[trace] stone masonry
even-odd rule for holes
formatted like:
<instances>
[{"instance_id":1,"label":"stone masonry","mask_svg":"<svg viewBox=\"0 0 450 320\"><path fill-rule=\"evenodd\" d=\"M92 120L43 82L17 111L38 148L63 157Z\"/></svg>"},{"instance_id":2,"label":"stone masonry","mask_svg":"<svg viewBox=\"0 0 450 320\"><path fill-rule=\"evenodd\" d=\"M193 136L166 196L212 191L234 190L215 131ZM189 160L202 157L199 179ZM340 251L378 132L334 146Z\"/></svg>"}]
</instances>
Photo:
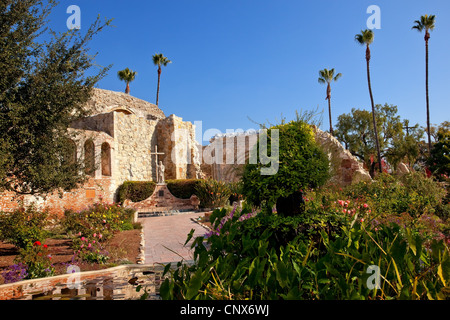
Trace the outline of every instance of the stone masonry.
<instances>
[{"instance_id":1,"label":"stone masonry","mask_svg":"<svg viewBox=\"0 0 450 320\"><path fill-rule=\"evenodd\" d=\"M217 136L211 139L210 144L203 148L203 158L202 169L208 176L221 181L238 181L242 175L244 164L248 162L250 150L256 145L258 138L258 132L237 134ZM347 150L343 146L337 139L328 133L321 130L315 126L312 127L315 136L315 140L328 155L330 162L331 177L330 182L339 184L344 186L362 181L372 181L368 171L364 169L363 164ZM237 146L243 146L239 152ZM221 155L216 154L219 149ZM217 161L222 157L221 161Z\"/></svg>"},{"instance_id":2,"label":"stone masonry","mask_svg":"<svg viewBox=\"0 0 450 320\"><path fill-rule=\"evenodd\" d=\"M195 178L201 175L201 171L198 150L195 140L195 126L174 115L166 117L163 111L155 105L124 93L94 88L92 98L86 105L92 111L91 115L76 122L71 125L70 132L76 134L76 138L72 141L76 146L76 157L88 163L92 170L90 180L78 189L66 192L60 198L57 192L43 197L27 196L18 196L12 193L6 193L0 194L0 211L11 211L19 206L19 199L27 204L35 202L39 208L49 208L51 213L62 215L65 209L82 210L101 198L105 201L111 202L115 200L118 187L125 181L156 181L155 156L151 154L156 148L165 155L158 156L166 168L166 179L176 179Z\"/></svg>"}]
</instances>

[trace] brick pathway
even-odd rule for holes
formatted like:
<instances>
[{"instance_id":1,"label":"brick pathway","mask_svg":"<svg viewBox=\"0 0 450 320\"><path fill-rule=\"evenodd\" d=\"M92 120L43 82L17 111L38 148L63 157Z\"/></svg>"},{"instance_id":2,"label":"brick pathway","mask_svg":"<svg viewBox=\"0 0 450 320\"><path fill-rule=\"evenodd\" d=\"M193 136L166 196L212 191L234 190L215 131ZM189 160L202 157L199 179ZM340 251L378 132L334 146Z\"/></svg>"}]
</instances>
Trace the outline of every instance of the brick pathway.
<instances>
[{"instance_id":1,"label":"brick pathway","mask_svg":"<svg viewBox=\"0 0 450 320\"><path fill-rule=\"evenodd\" d=\"M204 214L202 213L187 213L168 216L140 218L137 220L142 223L145 237L145 264L163 263L172 262L177 262L181 260L180 254L186 262L193 259L193 258L189 243L185 247L183 246L191 229L195 229L194 237L202 235L208 231L205 228L192 221L191 218L196 218ZM167 249L168 248L176 252L175 253Z\"/></svg>"}]
</instances>

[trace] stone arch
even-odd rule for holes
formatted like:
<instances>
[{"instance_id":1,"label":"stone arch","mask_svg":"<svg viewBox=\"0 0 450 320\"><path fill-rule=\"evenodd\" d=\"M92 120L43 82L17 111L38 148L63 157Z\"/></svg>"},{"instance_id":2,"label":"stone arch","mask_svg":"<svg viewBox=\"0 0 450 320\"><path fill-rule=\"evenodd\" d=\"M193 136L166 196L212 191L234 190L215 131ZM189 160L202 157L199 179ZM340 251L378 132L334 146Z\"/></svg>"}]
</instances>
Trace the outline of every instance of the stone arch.
<instances>
[{"instance_id":1,"label":"stone arch","mask_svg":"<svg viewBox=\"0 0 450 320\"><path fill-rule=\"evenodd\" d=\"M117 111L115 112L120 112L128 115L131 114L135 114L135 112L129 108L125 107L113 107L110 111L110 112Z\"/></svg>"},{"instance_id":2,"label":"stone arch","mask_svg":"<svg viewBox=\"0 0 450 320\"><path fill-rule=\"evenodd\" d=\"M109 144L110 143L104 142L101 146L101 163L102 175L105 176L112 176L111 171L112 173L111 166L111 148Z\"/></svg>"},{"instance_id":3,"label":"stone arch","mask_svg":"<svg viewBox=\"0 0 450 320\"><path fill-rule=\"evenodd\" d=\"M85 141L84 148L84 161L85 173L90 176L95 177L95 145L92 139L89 139Z\"/></svg>"}]
</instances>

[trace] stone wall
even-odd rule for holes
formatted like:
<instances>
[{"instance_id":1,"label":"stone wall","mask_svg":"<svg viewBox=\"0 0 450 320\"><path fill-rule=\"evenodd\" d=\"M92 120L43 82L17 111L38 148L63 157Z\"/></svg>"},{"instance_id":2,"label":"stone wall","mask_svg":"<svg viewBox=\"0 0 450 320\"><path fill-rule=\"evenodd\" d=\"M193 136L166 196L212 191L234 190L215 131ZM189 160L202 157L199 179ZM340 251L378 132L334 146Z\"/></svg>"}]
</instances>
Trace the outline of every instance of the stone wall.
<instances>
[{"instance_id":1,"label":"stone wall","mask_svg":"<svg viewBox=\"0 0 450 320\"><path fill-rule=\"evenodd\" d=\"M165 153L159 157L165 166L165 179L182 179L197 178L201 172L200 161L198 154L197 144L195 140L195 126L189 122L185 122L179 117L172 114L164 120L160 120L157 125L157 136L158 152Z\"/></svg>"},{"instance_id":2,"label":"stone wall","mask_svg":"<svg viewBox=\"0 0 450 320\"><path fill-rule=\"evenodd\" d=\"M135 209L137 213L168 212L172 210L197 210L200 203L197 196L193 195L190 199L179 199L172 195L168 188L166 184L158 184L155 189L152 195L148 198L142 201L134 203L130 200L125 200L124 205L126 207Z\"/></svg>"},{"instance_id":3,"label":"stone wall","mask_svg":"<svg viewBox=\"0 0 450 320\"><path fill-rule=\"evenodd\" d=\"M221 181L237 181L241 178L243 171L244 163L248 162L250 152L257 142L258 133L251 134L243 134L219 136L214 137L208 146L203 147L203 161L202 166L203 170L208 176ZM330 160L331 177L330 182L342 185L347 185L361 181L370 181L371 178L367 170L365 170L362 163L347 150L343 146L337 139L328 133L321 130L313 125L315 140L328 155ZM238 146L244 146L244 150L239 150ZM217 160L221 160L220 164Z\"/></svg>"},{"instance_id":4,"label":"stone wall","mask_svg":"<svg viewBox=\"0 0 450 320\"><path fill-rule=\"evenodd\" d=\"M118 112L114 112L115 149L117 150L115 161L117 170L113 175L118 186L127 180L136 181L156 181L155 158L149 153L154 152L154 146L156 145L157 139L155 132L157 123L155 120L147 120L132 114L126 114Z\"/></svg>"},{"instance_id":5,"label":"stone wall","mask_svg":"<svg viewBox=\"0 0 450 320\"><path fill-rule=\"evenodd\" d=\"M110 112L114 110L118 110L127 111L145 119L152 120L163 119L166 117L162 110L155 105L122 92L116 92L102 89L94 88L92 97L88 103L88 107L96 114Z\"/></svg>"},{"instance_id":6,"label":"stone wall","mask_svg":"<svg viewBox=\"0 0 450 320\"><path fill-rule=\"evenodd\" d=\"M112 202L115 188L111 185L111 179L106 177L101 179L90 179L80 188L67 192L63 192L61 197L56 191L51 194L44 195L46 197L26 195L18 195L12 192L5 192L0 195L0 205L1 211L7 212L11 212L18 208L21 201L26 206L34 203L39 210L47 208L50 214L62 217L65 209L71 209L76 211L84 209L102 199L108 202Z\"/></svg>"}]
</instances>

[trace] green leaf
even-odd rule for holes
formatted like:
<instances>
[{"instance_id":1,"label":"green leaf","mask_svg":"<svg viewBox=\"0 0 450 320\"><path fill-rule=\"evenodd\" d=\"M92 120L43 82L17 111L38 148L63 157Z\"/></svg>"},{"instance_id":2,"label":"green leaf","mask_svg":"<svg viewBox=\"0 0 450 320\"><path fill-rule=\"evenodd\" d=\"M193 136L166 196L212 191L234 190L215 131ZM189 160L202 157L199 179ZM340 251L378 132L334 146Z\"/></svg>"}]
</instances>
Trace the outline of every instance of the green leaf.
<instances>
[{"instance_id":1,"label":"green leaf","mask_svg":"<svg viewBox=\"0 0 450 320\"><path fill-rule=\"evenodd\" d=\"M203 284L203 279L205 275L201 269L199 269L193 276L190 281L187 290L185 300L190 300L195 297L198 293Z\"/></svg>"},{"instance_id":2,"label":"green leaf","mask_svg":"<svg viewBox=\"0 0 450 320\"><path fill-rule=\"evenodd\" d=\"M195 229L191 229L188 235L187 239L184 244L184 246L191 240L195 231Z\"/></svg>"}]
</instances>

